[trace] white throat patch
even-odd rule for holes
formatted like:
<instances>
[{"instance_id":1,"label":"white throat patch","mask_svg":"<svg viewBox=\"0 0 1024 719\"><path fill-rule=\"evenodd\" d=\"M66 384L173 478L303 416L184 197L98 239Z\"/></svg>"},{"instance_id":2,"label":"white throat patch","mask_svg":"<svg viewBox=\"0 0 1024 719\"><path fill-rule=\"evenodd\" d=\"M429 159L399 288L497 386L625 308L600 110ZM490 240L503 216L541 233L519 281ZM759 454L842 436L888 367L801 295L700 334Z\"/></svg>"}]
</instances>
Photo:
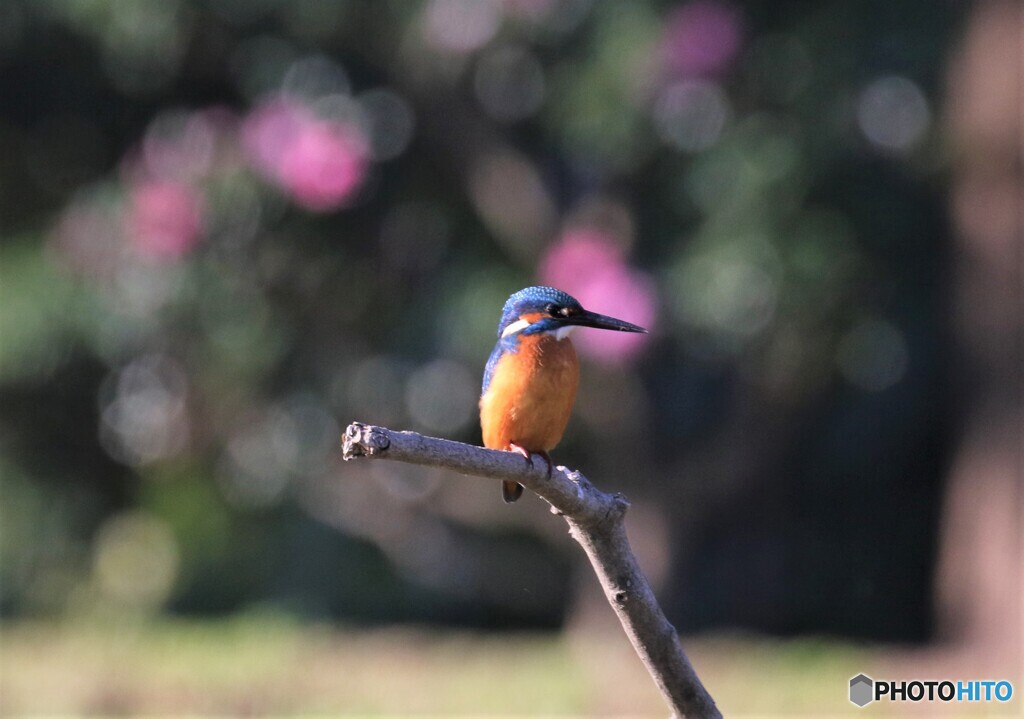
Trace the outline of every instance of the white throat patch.
<instances>
[{"instance_id":1,"label":"white throat patch","mask_svg":"<svg viewBox=\"0 0 1024 719\"><path fill-rule=\"evenodd\" d=\"M559 328L551 333L557 340L561 340L567 338L573 331L577 329L577 326L573 325L568 325Z\"/></svg>"}]
</instances>

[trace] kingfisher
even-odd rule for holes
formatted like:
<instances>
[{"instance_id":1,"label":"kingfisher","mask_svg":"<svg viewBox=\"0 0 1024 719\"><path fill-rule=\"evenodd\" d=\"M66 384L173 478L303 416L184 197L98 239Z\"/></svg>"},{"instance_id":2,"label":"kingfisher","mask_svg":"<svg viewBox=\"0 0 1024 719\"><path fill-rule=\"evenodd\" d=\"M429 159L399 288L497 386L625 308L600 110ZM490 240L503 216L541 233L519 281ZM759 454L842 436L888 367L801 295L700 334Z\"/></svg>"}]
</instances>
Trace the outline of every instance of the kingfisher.
<instances>
[{"instance_id":1,"label":"kingfisher","mask_svg":"<svg viewBox=\"0 0 1024 719\"><path fill-rule=\"evenodd\" d=\"M488 448L517 452L533 467L532 453L546 460L548 478L553 470L549 452L561 441L576 396L579 374L579 361L569 336L578 326L646 334L646 328L586 310L575 298L555 288L534 285L510 295L504 306L498 328L498 340L486 364L479 406L484 446ZM502 498L507 503L515 502L521 495L524 487L513 481L502 481Z\"/></svg>"}]
</instances>

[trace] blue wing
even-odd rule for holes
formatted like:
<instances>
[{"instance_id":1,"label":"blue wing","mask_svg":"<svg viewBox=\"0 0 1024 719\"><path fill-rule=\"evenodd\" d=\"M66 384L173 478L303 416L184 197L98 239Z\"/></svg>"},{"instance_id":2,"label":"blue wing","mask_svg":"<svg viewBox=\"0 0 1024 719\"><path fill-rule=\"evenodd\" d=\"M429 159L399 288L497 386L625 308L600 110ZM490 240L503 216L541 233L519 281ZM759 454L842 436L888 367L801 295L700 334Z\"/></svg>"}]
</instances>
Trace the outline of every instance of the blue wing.
<instances>
[{"instance_id":1,"label":"blue wing","mask_svg":"<svg viewBox=\"0 0 1024 719\"><path fill-rule=\"evenodd\" d=\"M502 338L497 342L486 364L482 385L481 396L486 393L492 379L494 371L501 357L506 353L514 353L518 352L519 346L519 341L518 336L513 334L508 337Z\"/></svg>"}]
</instances>

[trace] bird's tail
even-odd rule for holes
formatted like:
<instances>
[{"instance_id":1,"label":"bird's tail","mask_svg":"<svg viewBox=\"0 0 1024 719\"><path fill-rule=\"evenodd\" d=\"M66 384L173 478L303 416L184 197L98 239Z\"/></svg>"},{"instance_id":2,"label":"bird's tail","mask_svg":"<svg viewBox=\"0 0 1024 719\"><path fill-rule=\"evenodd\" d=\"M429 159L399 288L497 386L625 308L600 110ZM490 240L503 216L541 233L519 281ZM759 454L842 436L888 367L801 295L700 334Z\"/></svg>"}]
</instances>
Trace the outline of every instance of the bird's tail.
<instances>
[{"instance_id":1,"label":"bird's tail","mask_svg":"<svg viewBox=\"0 0 1024 719\"><path fill-rule=\"evenodd\" d=\"M505 503L512 503L519 499L523 492L523 486L513 481L502 481L502 497Z\"/></svg>"}]
</instances>

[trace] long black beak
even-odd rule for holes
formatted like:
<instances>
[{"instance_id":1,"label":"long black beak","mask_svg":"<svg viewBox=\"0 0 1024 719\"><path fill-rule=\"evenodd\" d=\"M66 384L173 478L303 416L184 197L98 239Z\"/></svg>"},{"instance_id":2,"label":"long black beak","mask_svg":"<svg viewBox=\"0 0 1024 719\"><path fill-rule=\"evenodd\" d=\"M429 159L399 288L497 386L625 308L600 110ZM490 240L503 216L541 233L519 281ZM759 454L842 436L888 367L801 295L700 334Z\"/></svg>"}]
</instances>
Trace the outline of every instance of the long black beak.
<instances>
[{"instance_id":1,"label":"long black beak","mask_svg":"<svg viewBox=\"0 0 1024 719\"><path fill-rule=\"evenodd\" d=\"M638 333L647 333L648 329L618 319L584 310L582 312L566 317L561 321L565 324L581 326L609 330Z\"/></svg>"}]
</instances>

